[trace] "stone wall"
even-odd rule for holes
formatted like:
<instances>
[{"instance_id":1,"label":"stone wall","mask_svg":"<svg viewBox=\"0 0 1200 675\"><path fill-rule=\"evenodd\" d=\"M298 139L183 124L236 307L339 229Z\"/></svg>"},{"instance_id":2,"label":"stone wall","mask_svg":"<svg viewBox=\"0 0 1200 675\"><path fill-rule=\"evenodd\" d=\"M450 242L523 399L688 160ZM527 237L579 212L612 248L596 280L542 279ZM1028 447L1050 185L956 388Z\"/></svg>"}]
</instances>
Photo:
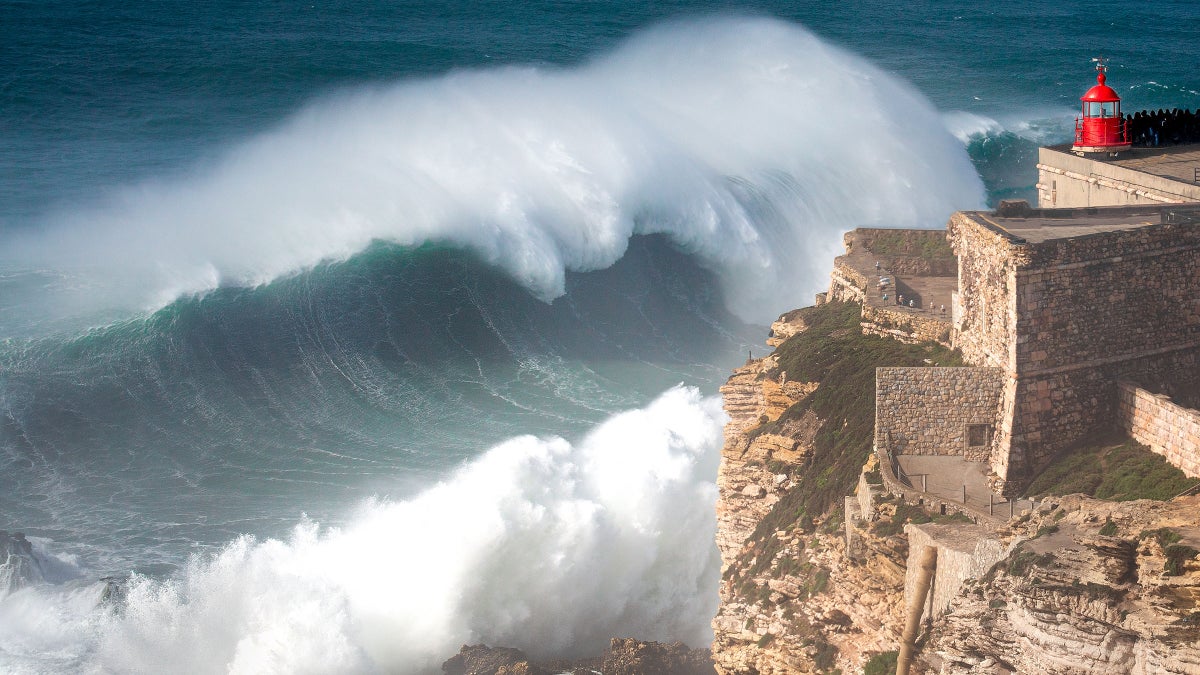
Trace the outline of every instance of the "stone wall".
<instances>
[{"instance_id":1,"label":"stone wall","mask_svg":"<svg viewBox=\"0 0 1200 675\"><path fill-rule=\"evenodd\" d=\"M1118 382L1118 418L1121 428L1133 439L1148 446L1190 477L1200 478L1200 412L1177 405L1167 396L1153 393L1130 382Z\"/></svg>"},{"instance_id":2,"label":"stone wall","mask_svg":"<svg viewBox=\"0 0 1200 675\"><path fill-rule=\"evenodd\" d=\"M1013 369L1015 353L1016 317L1015 297L1012 292L1016 284L1015 273L1023 253L1009 237L974 220L961 211L950 218L948 229L951 244L958 257L958 276L957 315L952 340L953 347L961 350L965 359L972 364Z\"/></svg>"},{"instance_id":3,"label":"stone wall","mask_svg":"<svg viewBox=\"0 0 1200 675\"><path fill-rule=\"evenodd\" d=\"M864 334L869 334L892 338L908 344L916 344L929 341L938 342L950 347L949 342L951 325L949 321L921 311L908 310L898 307L894 308L867 303L862 306L862 326Z\"/></svg>"},{"instance_id":4,"label":"stone wall","mask_svg":"<svg viewBox=\"0 0 1200 675\"><path fill-rule=\"evenodd\" d=\"M931 597L927 602L925 616L936 618L944 613L961 589L964 581L984 576L995 563L1007 557L1009 550L1000 541L991 537L988 529L977 525L959 524L927 524L919 525L907 524L905 528L909 544L908 560L905 583L905 607L909 606L914 594L919 568L919 559L925 546L934 546L938 551L935 576L931 589Z\"/></svg>"},{"instance_id":5,"label":"stone wall","mask_svg":"<svg viewBox=\"0 0 1200 675\"><path fill-rule=\"evenodd\" d=\"M895 367L876 369L876 447L886 448L895 454L926 455L962 455L973 461L984 461L990 456L993 428L996 423L1004 378L1002 369L981 367ZM976 438L970 438L972 425L980 426L974 430Z\"/></svg>"},{"instance_id":6,"label":"stone wall","mask_svg":"<svg viewBox=\"0 0 1200 675\"><path fill-rule=\"evenodd\" d=\"M1196 378L1200 371L1200 224L1162 223L1126 230L1085 234L1030 243L962 212L951 217L949 230L960 268L958 303L951 340L971 364L1002 367L1006 373L990 466L1008 490L1024 481L1055 454L1116 423L1118 378L1158 380L1173 377ZM1131 217L1157 216L1157 210L1128 209Z\"/></svg>"},{"instance_id":7,"label":"stone wall","mask_svg":"<svg viewBox=\"0 0 1200 675\"><path fill-rule=\"evenodd\" d=\"M1027 246L1029 258L1016 275L1017 334L1024 338L1015 342L1019 374L1031 374L1069 367L1081 367L1178 348L1200 346L1200 225L1157 224L1126 231L1101 233Z\"/></svg>"},{"instance_id":8,"label":"stone wall","mask_svg":"<svg viewBox=\"0 0 1200 675\"><path fill-rule=\"evenodd\" d=\"M831 285L826 297L826 301L833 301L865 303L868 279L840 257L835 260L833 269L831 273Z\"/></svg>"},{"instance_id":9,"label":"stone wall","mask_svg":"<svg viewBox=\"0 0 1200 675\"><path fill-rule=\"evenodd\" d=\"M1197 375L1200 355L1200 226L1159 224L1127 231L1102 233L1026 246L1028 261L1016 272L1016 336L1014 343L1017 385L1009 473L1027 475L1058 452L1115 423L1117 409L1117 378L1145 376L1158 380L1189 373Z\"/></svg>"}]
</instances>

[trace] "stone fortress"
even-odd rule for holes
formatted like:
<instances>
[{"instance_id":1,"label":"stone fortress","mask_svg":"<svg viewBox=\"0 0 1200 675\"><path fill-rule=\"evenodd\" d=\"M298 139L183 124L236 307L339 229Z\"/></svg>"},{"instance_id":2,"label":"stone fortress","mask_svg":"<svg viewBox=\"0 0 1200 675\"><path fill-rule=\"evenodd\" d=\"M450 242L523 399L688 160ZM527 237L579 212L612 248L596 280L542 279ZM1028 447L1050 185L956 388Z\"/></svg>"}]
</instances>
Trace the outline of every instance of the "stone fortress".
<instances>
[{"instance_id":1,"label":"stone fortress","mask_svg":"<svg viewBox=\"0 0 1200 675\"><path fill-rule=\"evenodd\" d=\"M1200 152L1194 145L1139 150L1133 159L1072 155L1063 147L1041 149L1037 205L1004 201L996 211L954 213L946 231L902 231L910 256L900 247L881 255L876 244L886 231L860 229L846 236L847 254L836 261L829 292L818 295L818 303L831 299L863 302L863 330L912 342L935 340L960 350L969 366L958 368L880 368L877 373L876 452L903 474L901 459L956 456L973 466L1000 498L1018 494L1054 455L1100 434L1119 430L1156 451L1189 476L1200 477L1200 355L1200 182ZM945 236L951 249L938 254L926 240Z\"/></svg>"}]
</instances>

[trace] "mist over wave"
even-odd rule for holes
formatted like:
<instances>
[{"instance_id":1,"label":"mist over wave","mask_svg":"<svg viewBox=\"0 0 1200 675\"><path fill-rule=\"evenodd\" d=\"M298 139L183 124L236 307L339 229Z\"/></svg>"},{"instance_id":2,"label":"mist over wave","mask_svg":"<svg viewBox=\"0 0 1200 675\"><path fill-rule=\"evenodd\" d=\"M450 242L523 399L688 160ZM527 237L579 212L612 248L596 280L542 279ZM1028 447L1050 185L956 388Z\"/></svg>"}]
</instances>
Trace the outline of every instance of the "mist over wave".
<instances>
[{"instance_id":1,"label":"mist over wave","mask_svg":"<svg viewBox=\"0 0 1200 675\"><path fill-rule=\"evenodd\" d=\"M408 502L379 500L364 504L344 528L322 530L315 522L301 522L287 540L239 538L213 557L198 557L170 580L133 577L124 609L95 608L99 588L37 586L19 590L0 602L0 665L126 672L252 673L421 672L434 668L465 642L517 645L537 655L599 653L613 634L705 644L711 639L708 622L715 609L719 562L715 546L715 476L724 417L718 397L703 398L696 389L677 387L642 409L617 414L574 445L560 438L517 437L495 447Z\"/></svg>"},{"instance_id":2,"label":"mist over wave","mask_svg":"<svg viewBox=\"0 0 1200 675\"><path fill-rule=\"evenodd\" d=\"M528 67L462 72L352 92L316 102L271 132L248 140L185 180L151 181L117 191L92 210L51 215L38 231L5 246L21 267L66 274L38 303L63 314L108 310L138 311L223 285L254 285L363 250L374 239L410 246L434 241L470 249L547 301L564 293L564 272L606 268L622 255L632 234L663 233L721 276L729 305L745 318L768 319L797 293L817 289L839 231L856 226L938 226L953 209L981 205L984 191L963 148L945 128L933 107L909 85L793 24L763 18L714 18L670 24L641 33L610 54L572 70Z\"/></svg>"}]
</instances>

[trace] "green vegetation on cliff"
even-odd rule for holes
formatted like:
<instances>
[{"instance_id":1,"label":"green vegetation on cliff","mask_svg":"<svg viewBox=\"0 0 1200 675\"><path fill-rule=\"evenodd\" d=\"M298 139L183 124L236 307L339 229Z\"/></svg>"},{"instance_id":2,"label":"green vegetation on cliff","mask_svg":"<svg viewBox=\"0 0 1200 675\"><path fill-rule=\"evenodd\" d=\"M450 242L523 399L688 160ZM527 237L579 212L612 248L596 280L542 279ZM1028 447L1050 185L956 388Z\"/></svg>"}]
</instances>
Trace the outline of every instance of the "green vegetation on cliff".
<instances>
[{"instance_id":1,"label":"green vegetation on cliff","mask_svg":"<svg viewBox=\"0 0 1200 675\"><path fill-rule=\"evenodd\" d=\"M1137 442L1125 439L1088 444L1062 454L1033 481L1027 492L1030 496L1061 495L1080 493L1110 501L1127 501L1139 499L1167 500L1196 485L1197 481L1187 477L1163 458Z\"/></svg>"},{"instance_id":2,"label":"green vegetation on cliff","mask_svg":"<svg viewBox=\"0 0 1200 675\"><path fill-rule=\"evenodd\" d=\"M757 557L759 569L772 560L778 547L772 533L798 525L810 531L813 519L826 514L848 494L852 494L862 467L871 452L874 433L875 369L886 366L962 366L961 356L936 344L906 345L892 339L863 335L859 324L861 307L853 303L831 303L798 310L808 328L788 339L775 350L778 368L767 375L777 377L785 370L789 381L820 382L816 390L772 422L761 425L749 434L783 433L790 421L798 420L811 410L821 421L807 464L794 473L795 484L759 523L750 539L754 544L745 555Z\"/></svg>"}]
</instances>

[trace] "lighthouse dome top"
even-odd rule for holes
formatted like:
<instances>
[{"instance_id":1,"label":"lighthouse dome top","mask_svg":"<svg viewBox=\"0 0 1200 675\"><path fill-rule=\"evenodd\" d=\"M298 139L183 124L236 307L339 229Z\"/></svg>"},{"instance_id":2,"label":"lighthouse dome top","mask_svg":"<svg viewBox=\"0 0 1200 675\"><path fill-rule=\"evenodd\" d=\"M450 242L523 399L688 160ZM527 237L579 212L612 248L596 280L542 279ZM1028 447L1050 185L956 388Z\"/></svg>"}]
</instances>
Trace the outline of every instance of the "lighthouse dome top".
<instances>
[{"instance_id":1,"label":"lighthouse dome top","mask_svg":"<svg viewBox=\"0 0 1200 675\"><path fill-rule=\"evenodd\" d=\"M1111 102L1121 100L1115 90L1105 84L1106 78L1103 63L1097 67L1097 84L1089 89L1080 100L1087 102Z\"/></svg>"}]
</instances>

